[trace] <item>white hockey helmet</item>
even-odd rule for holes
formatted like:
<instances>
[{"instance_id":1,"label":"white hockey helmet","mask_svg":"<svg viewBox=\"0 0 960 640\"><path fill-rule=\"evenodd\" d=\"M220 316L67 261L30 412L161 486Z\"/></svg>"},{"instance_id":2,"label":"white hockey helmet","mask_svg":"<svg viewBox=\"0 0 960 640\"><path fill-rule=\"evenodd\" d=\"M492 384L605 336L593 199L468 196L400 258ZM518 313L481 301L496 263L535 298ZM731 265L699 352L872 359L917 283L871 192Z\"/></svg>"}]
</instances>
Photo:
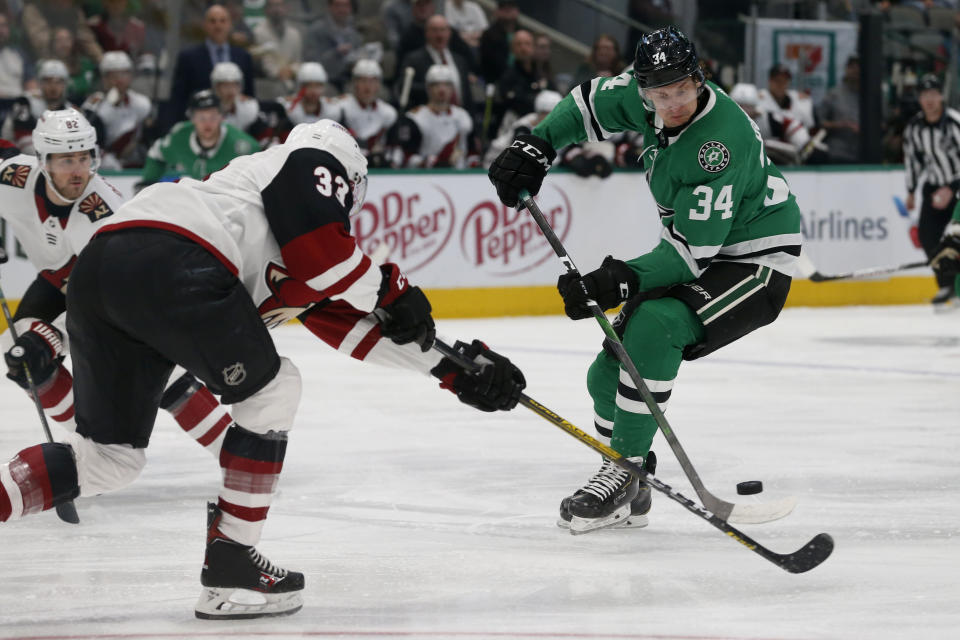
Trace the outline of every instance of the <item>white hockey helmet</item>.
<instances>
[{"instance_id":1,"label":"white hockey helmet","mask_svg":"<svg viewBox=\"0 0 960 640\"><path fill-rule=\"evenodd\" d=\"M319 62L304 62L299 68L296 77L297 84L298 86L308 82L325 83L329 80L324 67Z\"/></svg>"},{"instance_id":2,"label":"white hockey helmet","mask_svg":"<svg viewBox=\"0 0 960 640\"><path fill-rule=\"evenodd\" d=\"M100 63L99 68L101 75L111 72L118 71L133 71L133 66L132 61L127 53L123 51L109 51L104 53Z\"/></svg>"},{"instance_id":3,"label":"white hockey helmet","mask_svg":"<svg viewBox=\"0 0 960 640\"><path fill-rule=\"evenodd\" d=\"M425 84L428 86L437 83L445 83L454 84L454 74L452 69L447 65L442 65L436 64L431 66L430 66L426 73L425 80Z\"/></svg>"},{"instance_id":4,"label":"white hockey helmet","mask_svg":"<svg viewBox=\"0 0 960 640\"><path fill-rule=\"evenodd\" d=\"M43 113L32 133L32 140L39 162L41 172L47 180L49 186L56 191L47 168L49 155L59 153L70 153L89 150L92 157L90 175L95 174L99 166L100 159L97 147L97 135L95 129L80 111L72 108L53 111L48 110ZM58 191L57 196L68 202L75 201L62 196Z\"/></svg>"},{"instance_id":5,"label":"white hockey helmet","mask_svg":"<svg viewBox=\"0 0 960 640\"><path fill-rule=\"evenodd\" d=\"M376 60L368 59L361 59L353 66L352 75L355 78L363 77L372 78L382 78L382 70L379 64Z\"/></svg>"},{"instance_id":6,"label":"white hockey helmet","mask_svg":"<svg viewBox=\"0 0 960 640\"><path fill-rule=\"evenodd\" d=\"M759 101L759 95L757 87L753 84L747 83L738 83L730 90L729 97L742 106L748 106L755 107Z\"/></svg>"},{"instance_id":7,"label":"white hockey helmet","mask_svg":"<svg viewBox=\"0 0 960 640\"><path fill-rule=\"evenodd\" d=\"M561 94L555 91L549 90L543 90L538 93L535 99L534 106L534 110L538 113L548 113L553 110L562 99Z\"/></svg>"},{"instance_id":8,"label":"white hockey helmet","mask_svg":"<svg viewBox=\"0 0 960 640\"><path fill-rule=\"evenodd\" d=\"M46 79L50 78L61 79L65 81L69 79L69 73L67 67L62 61L54 59L49 59L43 61L40 65L37 74L38 79Z\"/></svg>"},{"instance_id":9,"label":"white hockey helmet","mask_svg":"<svg viewBox=\"0 0 960 640\"><path fill-rule=\"evenodd\" d=\"M243 84L243 74L239 66L232 62L219 62L213 68L210 76L211 86L221 82L233 82Z\"/></svg>"},{"instance_id":10,"label":"white hockey helmet","mask_svg":"<svg viewBox=\"0 0 960 640\"><path fill-rule=\"evenodd\" d=\"M328 119L323 119L314 122L298 124L289 134L284 144L299 147L312 147L332 154L344 167L353 193L353 204L350 212L351 216L360 209L365 198L367 179L367 160L352 135L338 122Z\"/></svg>"}]
</instances>

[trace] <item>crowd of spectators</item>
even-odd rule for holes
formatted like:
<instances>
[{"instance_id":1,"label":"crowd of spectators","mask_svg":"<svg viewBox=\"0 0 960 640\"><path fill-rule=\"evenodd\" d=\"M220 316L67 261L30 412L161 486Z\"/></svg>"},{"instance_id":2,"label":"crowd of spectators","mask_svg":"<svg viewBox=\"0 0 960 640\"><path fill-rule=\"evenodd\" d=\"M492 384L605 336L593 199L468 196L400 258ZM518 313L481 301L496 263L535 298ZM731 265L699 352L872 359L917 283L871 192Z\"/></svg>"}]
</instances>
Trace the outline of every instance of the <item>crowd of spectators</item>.
<instances>
[{"instance_id":1,"label":"crowd of spectators","mask_svg":"<svg viewBox=\"0 0 960 640\"><path fill-rule=\"evenodd\" d=\"M0 134L30 153L30 130L45 109L78 106L98 129L105 168L143 168L146 183L170 174L203 175L234 155L280 143L295 125L323 118L338 119L354 133L375 167L478 167L518 133L531 129L572 87L596 77L620 75L629 64L633 42L622 42L608 34L599 34L581 64L555 70L551 38L523 27L517 1L500 0L490 13L472 0L388 0L364 5L365 13L357 16L358 0L267 0L263 2L183 0L180 15L172 23L162 0L0 0ZM793 86L791 69L778 64L769 70L767 86L725 86L757 124L779 162L857 162L859 129L859 60L848 59L842 82L817 103ZM643 140L622 134L608 141L562 150L561 161L581 175L609 175L613 166L632 166ZM630 0L628 14L653 26L684 22L683 16L702 4L691 0ZM899 3L841 0L827 2L834 17L842 17L870 4L883 11ZM932 6L954 6L953 0L905 0L900 3L928 12ZM171 24L179 26L177 49L168 52ZM703 57L717 63L707 37Z\"/></svg>"}]
</instances>

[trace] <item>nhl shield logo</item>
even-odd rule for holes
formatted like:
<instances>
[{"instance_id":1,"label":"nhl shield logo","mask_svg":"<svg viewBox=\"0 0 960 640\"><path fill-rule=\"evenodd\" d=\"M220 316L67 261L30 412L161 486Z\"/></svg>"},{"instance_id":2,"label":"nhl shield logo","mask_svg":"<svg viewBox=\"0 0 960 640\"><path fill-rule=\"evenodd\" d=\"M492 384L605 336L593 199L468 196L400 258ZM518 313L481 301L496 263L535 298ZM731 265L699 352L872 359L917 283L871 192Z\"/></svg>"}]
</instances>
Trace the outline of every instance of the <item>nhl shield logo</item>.
<instances>
[{"instance_id":1,"label":"nhl shield logo","mask_svg":"<svg viewBox=\"0 0 960 640\"><path fill-rule=\"evenodd\" d=\"M243 363L239 362L224 368L222 371L224 382L229 386L236 386L240 384L245 380L246 372Z\"/></svg>"},{"instance_id":2,"label":"nhl shield logo","mask_svg":"<svg viewBox=\"0 0 960 640\"><path fill-rule=\"evenodd\" d=\"M8 164L0 173L0 183L22 189L25 185L31 169L30 165L14 164Z\"/></svg>"},{"instance_id":3,"label":"nhl shield logo","mask_svg":"<svg viewBox=\"0 0 960 640\"><path fill-rule=\"evenodd\" d=\"M698 158L700 166L706 171L712 173L718 173L728 166L730 159L730 154L725 145L718 141L708 141L701 146L699 151Z\"/></svg>"},{"instance_id":4,"label":"nhl shield logo","mask_svg":"<svg viewBox=\"0 0 960 640\"><path fill-rule=\"evenodd\" d=\"M112 210L97 193L93 193L88 196L80 203L79 208L80 212L85 214L93 224L103 218L113 214Z\"/></svg>"}]
</instances>

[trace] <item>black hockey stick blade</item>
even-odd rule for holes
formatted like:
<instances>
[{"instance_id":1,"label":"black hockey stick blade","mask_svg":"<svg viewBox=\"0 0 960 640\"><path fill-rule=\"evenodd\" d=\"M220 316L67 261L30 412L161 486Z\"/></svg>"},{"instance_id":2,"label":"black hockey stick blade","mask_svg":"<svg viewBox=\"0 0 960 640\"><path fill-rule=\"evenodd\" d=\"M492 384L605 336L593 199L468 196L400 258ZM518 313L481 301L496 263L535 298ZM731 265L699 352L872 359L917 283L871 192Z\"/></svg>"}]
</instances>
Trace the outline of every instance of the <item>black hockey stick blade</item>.
<instances>
[{"instance_id":1,"label":"black hockey stick blade","mask_svg":"<svg viewBox=\"0 0 960 640\"><path fill-rule=\"evenodd\" d=\"M819 533L800 549L790 554L773 554L777 557L773 561L782 568L791 573L804 573L820 565L830 556L834 549L833 537L826 533Z\"/></svg>"},{"instance_id":2,"label":"black hockey stick blade","mask_svg":"<svg viewBox=\"0 0 960 640\"><path fill-rule=\"evenodd\" d=\"M79 516L73 501L71 501L60 504L55 507L55 510L58 516L62 521L72 524L80 524Z\"/></svg>"}]
</instances>

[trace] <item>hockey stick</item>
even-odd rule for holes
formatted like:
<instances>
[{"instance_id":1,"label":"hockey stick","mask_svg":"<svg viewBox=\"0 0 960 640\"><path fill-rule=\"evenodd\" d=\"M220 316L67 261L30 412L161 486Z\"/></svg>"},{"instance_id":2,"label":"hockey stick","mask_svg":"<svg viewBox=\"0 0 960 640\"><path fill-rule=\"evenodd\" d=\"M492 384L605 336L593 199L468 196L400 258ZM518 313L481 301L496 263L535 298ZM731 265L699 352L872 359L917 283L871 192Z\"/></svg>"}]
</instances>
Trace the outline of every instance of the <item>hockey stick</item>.
<instances>
[{"instance_id":1,"label":"hockey stick","mask_svg":"<svg viewBox=\"0 0 960 640\"><path fill-rule=\"evenodd\" d=\"M665 417L602 309L587 295L587 304L606 335L606 343L612 350L636 386L642 398L679 462L692 486L706 508L724 520L740 523L763 523L783 518L793 510L797 501L794 497L758 504L736 504L724 501L707 490ZM521 203L526 207L540 228L568 273L580 278L580 273L536 203L527 191L523 190L520 194Z\"/></svg>"},{"instance_id":2,"label":"hockey stick","mask_svg":"<svg viewBox=\"0 0 960 640\"><path fill-rule=\"evenodd\" d=\"M893 266L867 268L839 274L825 275L816 270L808 276L810 281L817 283L843 279L866 278L887 275L904 270L921 267L928 266L928 261L920 261Z\"/></svg>"},{"instance_id":3,"label":"hockey stick","mask_svg":"<svg viewBox=\"0 0 960 640\"><path fill-rule=\"evenodd\" d=\"M779 554L765 547L731 525L720 515L700 506L623 456L594 438L554 412L525 394L520 394L519 403L596 451L626 471L637 476L654 488L752 551L790 573L802 573L815 568L831 555L835 544L828 533L820 533L794 553ZM479 366L436 338L433 348L469 371L476 371Z\"/></svg>"},{"instance_id":4,"label":"hockey stick","mask_svg":"<svg viewBox=\"0 0 960 640\"><path fill-rule=\"evenodd\" d=\"M35 405L48 443L54 442L38 393L31 374L26 364L24 362L24 370L29 389L29 393ZM55 506L58 517L66 523L79 524L79 516L72 500ZM0 305L14 343L19 337L16 331L6 298L0 286ZM4 248L0 246L0 264L6 263L8 259Z\"/></svg>"}]
</instances>

